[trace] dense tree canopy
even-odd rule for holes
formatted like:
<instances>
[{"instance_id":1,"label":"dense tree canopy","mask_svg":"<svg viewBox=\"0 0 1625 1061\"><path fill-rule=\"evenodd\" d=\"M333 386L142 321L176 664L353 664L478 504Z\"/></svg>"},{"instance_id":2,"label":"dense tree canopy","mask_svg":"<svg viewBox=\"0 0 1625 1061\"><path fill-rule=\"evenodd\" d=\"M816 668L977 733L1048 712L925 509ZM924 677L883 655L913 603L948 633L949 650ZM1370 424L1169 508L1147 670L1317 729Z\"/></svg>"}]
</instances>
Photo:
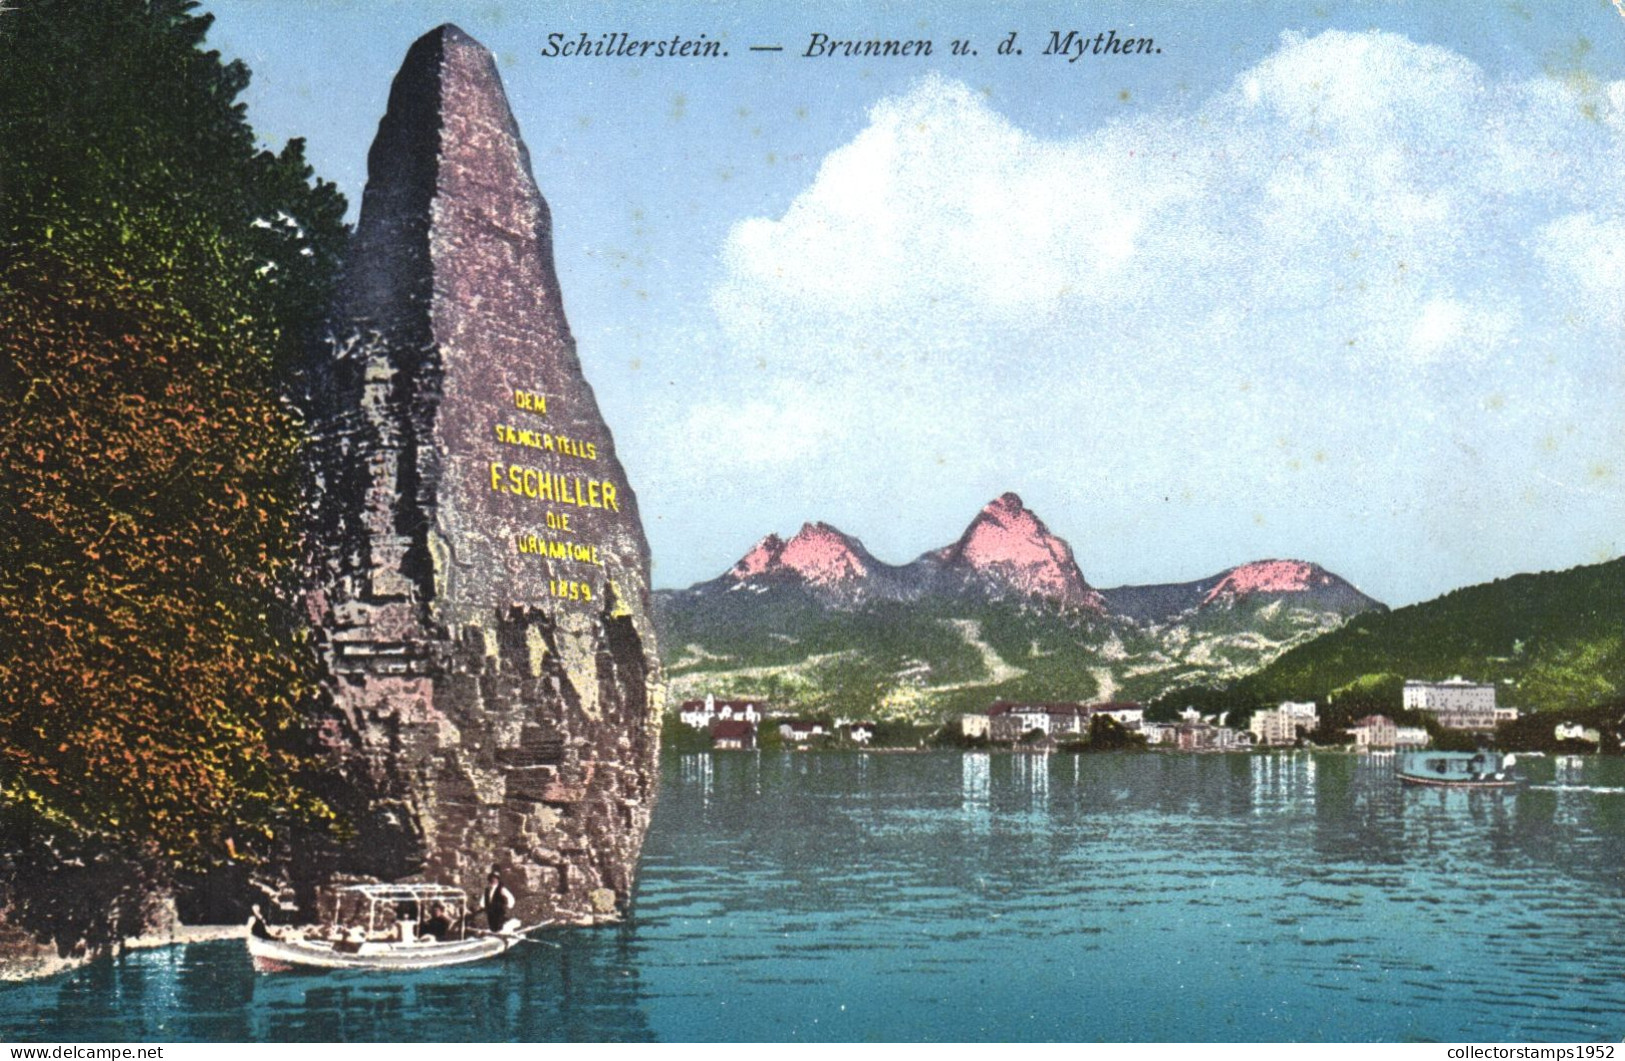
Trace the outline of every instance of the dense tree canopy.
<instances>
[{"instance_id":1,"label":"dense tree canopy","mask_svg":"<svg viewBox=\"0 0 1625 1061\"><path fill-rule=\"evenodd\" d=\"M0 340L6 349L0 384L0 705L0 857L74 865L128 858L161 875L264 855L281 827L322 811L298 790L292 740L312 671L293 606L301 537L300 418L288 394L327 297L345 235L342 196L312 176L296 140L279 153L258 149L238 97L249 72L200 47L211 20L182 0L31 0L0 17Z\"/></svg>"}]
</instances>

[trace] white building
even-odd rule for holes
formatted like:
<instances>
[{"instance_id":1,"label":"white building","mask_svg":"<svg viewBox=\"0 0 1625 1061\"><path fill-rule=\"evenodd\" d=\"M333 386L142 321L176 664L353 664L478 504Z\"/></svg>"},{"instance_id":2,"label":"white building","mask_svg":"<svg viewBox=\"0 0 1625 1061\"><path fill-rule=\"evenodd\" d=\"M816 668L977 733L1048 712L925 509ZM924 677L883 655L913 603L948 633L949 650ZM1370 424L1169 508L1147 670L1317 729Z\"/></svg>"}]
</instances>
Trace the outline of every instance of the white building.
<instances>
[{"instance_id":1,"label":"white building","mask_svg":"<svg viewBox=\"0 0 1625 1061\"><path fill-rule=\"evenodd\" d=\"M1360 719L1350 730L1355 740L1356 747L1362 749L1390 749L1397 745L1397 727L1390 718L1380 715L1372 715Z\"/></svg>"},{"instance_id":2,"label":"white building","mask_svg":"<svg viewBox=\"0 0 1625 1061\"><path fill-rule=\"evenodd\" d=\"M714 721L744 721L756 726L764 716L764 712L754 701L738 700L718 700L710 693L702 700L691 700L683 702L679 710L679 720L695 729L708 730Z\"/></svg>"},{"instance_id":3,"label":"white building","mask_svg":"<svg viewBox=\"0 0 1625 1061\"><path fill-rule=\"evenodd\" d=\"M1396 727L1395 734L1395 748L1427 748L1432 741L1427 729L1420 727Z\"/></svg>"},{"instance_id":4,"label":"white building","mask_svg":"<svg viewBox=\"0 0 1625 1061\"><path fill-rule=\"evenodd\" d=\"M1558 740L1574 740L1587 742L1593 744L1600 744L1601 734L1598 729L1585 727L1581 724L1564 722L1554 726L1554 737Z\"/></svg>"},{"instance_id":5,"label":"white building","mask_svg":"<svg viewBox=\"0 0 1625 1061\"><path fill-rule=\"evenodd\" d=\"M1252 735L1202 721L1186 721L1176 725L1174 742L1180 751L1227 751L1247 748L1252 743Z\"/></svg>"},{"instance_id":6,"label":"white building","mask_svg":"<svg viewBox=\"0 0 1625 1061\"><path fill-rule=\"evenodd\" d=\"M1173 723L1145 722L1142 728L1142 734L1150 745L1176 744L1179 724Z\"/></svg>"},{"instance_id":7,"label":"white building","mask_svg":"<svg viewBox=\"0 0 1625 1061\"><path fill-rule=\"evenodd\" d=\"M1255 712L1248 728L1260 745L1282 745L1295 743L1301 736L1313 731L1318 725L1317 708L1315 702L1295 702L1287 701L1280 704L1277 708Z\"/></svg>"},{"instance_id":8,"label":"white building","mask_svg":"<svg viewBox=\"0 0 1625 1061\"><path fill-rule=\"evenodd\" d=\"M990 707L988 713L990 738L997 741L1017 741L1033 730L1037 730L1049 737L1082 736L1088 733L1088 709L1079 704L1067 702L1045 703L1022 703L999 701Z\"/></svg>"},{"instance_id":9,"label":"white building","mask_svg":"<svg viewBox=\"0 0 1625 1061\"><path fill-rule=\"evenodd\" d=\"M823 736L827 733L821 722L803 720L791 720L779 724L779 731L782 738L788 741L805 741L815 737Z\"/></svg>"},{"instance_id":10,"label":"white building","mask_svg":"<svg viewBox=\"0 0 1625 1061\"><path fill-rule=\"evenodd\" d=\"M1499 722L1517 718L1516 708L1496 708L1496 689L1492 683L1472 682L1458 675L1444 682L1406 681L1403 688L1403 706L1408 710L1425 711L1435 715L1440 725L1449 728L1482 730L1493 729Z\"/></svg>"},{"instance_id":11,"label":"white building","mask_svg":"<svg viewBox=\"0 0 1625 1061\"><path fill-rule=\"evenodd\" d=\"M1111 702L1107 703L1088 705L1089 716L1102 715L1112 718L1127 730L1137 733L1141 731L1144 723L1144 708L1138 704L1123 702Z\"/></svg>"}]
</instances>

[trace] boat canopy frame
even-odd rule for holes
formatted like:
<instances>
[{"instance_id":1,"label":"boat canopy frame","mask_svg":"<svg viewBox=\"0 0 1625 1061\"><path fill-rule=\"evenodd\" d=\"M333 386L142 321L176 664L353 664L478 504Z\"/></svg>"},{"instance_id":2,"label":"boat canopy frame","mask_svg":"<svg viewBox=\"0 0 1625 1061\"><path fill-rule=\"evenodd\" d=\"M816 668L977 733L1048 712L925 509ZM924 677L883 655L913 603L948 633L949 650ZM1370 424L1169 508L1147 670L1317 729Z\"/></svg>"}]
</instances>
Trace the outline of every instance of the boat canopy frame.
<instances>
[{"instance_id":1,"label":"boat canopy frame","mask_svg":"<svg viewBox=\"0 0 1625 1061\"><path fill-rule=\"evenodd\" d=\"M382 884L363 883L339 886L332 888L337 900L334 905L334 925L338 924L344 896L354 896L368 902L368 937L376 933L377 908L380 903L411 903L415 905L420 922L427 904L442 903L453 907L459 931L459 938L467 939L468 896L462 889L449 885L426 883L404 883Z\"/></svg>"}]
</instances>

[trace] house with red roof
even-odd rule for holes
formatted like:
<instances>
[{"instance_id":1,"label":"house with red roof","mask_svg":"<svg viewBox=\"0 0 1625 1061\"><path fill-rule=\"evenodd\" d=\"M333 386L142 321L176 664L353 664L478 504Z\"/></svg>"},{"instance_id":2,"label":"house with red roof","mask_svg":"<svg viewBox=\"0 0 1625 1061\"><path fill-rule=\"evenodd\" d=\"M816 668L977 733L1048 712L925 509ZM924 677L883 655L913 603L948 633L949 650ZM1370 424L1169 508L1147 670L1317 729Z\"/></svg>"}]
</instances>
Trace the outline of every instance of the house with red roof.
<instances>
[{"instance_id":1,"label":"house with red roof","mask_svg":"<svg viewBox=\"0 0 1625 1061\"><path fill-rule=\"evenodd\" d=\"M679 717L681 721L695 729L708 730L714 721L744 720L755 726L766 714L765 708L752 700L720 700L710 693L702 700L689 700L682 703L679 710Z\"/></svg>"},{"instance_id":2,"label":"house with red roof","mask_svg":"<svg viewBox=\"0 0 1625 1061\"><path fill-rule=\"evenodd\" d=\"M755 723L742 719L716 720L710 724L709 731L713 748L719 750L748 750L756 748L757 732Z\"/></svg>"}]
</instances>

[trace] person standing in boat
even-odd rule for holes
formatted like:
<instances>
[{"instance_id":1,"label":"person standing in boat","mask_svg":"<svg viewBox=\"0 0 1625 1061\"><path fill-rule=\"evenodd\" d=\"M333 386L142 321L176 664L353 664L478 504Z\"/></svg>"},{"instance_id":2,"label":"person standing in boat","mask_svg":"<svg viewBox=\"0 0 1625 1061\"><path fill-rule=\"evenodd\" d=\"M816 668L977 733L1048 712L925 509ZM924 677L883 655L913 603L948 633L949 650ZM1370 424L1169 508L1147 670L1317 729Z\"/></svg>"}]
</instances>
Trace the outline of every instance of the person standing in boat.
<instances>
[{"instance_id":1,"label":"person standing in boat","mask_svg":"<svg viewBox=\"0 0 1625 1061\"><path fill-rule=\"evenodd\" d=\"M247 923L249 933L255 938L271 940L279 938L275 932L271 930L265 920L259 904L252 904L251 913Z\"/></svg>"},{"instance_id":2,"label":"person standing in boat","mask_svg":"<svg viewBox=\"0 0 1625 1061\"><path fill-rule=\"evenodd\" d=\"M510 913L516 901L514 895L503 885L499 872L493 868L488 878L487 886L483 894L483 908L486 912L490 931L501 931L508 921Z\"/></svg>"}]
</instances>

